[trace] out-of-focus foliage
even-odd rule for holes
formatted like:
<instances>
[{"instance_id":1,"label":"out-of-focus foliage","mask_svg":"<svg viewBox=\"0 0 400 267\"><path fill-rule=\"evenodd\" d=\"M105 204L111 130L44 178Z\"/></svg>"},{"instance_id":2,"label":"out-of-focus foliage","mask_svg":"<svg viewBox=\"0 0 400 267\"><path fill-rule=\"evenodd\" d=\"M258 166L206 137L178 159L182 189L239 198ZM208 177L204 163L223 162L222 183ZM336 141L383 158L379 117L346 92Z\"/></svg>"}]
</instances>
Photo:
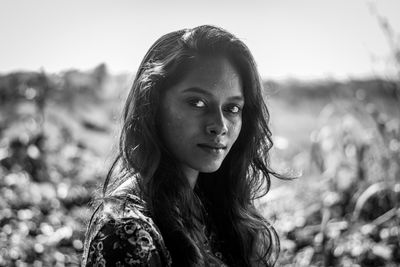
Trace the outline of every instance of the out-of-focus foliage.
<instances>
[{"instance_id":1,"label":"out-of-focus foliage","mask_svg":"<svg viewBox=\"0 0 400 267\"><path fill-rule=\"evenodd\" d=\"M304 184L296 190L270 193L278 195L265 208L270 210L267 214L275 218L275 225L281 235L282 253L278 266L400 266L400 112L400 106L397 101L393 101L392 95L382 95L367 94L363 89L353 90L354 98L350 90L344 97L338 97L324 108L318 118L319 127L311 135L311 146L309 152L310 163L306 172L317 179L308 184Z\"/></svg>"},{"instance_id":2,"label":"out-of-focus foliage","mask_svg":"<svg viewBox=\"0 0 400 267\"><path fill-rule=\"evenodd\" d=\"M104 86L108 75L106 64L101 64L89 72L84 72L76 70L69 70L57 75L47 75L42 72L20 72L12 73L0 76L0 104L3 105L14 101L25 100L33 100L39 105L43 105L46 99L58 100L64 103L70 103L77 96L81 97L85 96L97 98L103 93Z\"/></svg>"},{"instance_id":3,"label":"out-of-focus foliage","mask_svg":"<svg viewBox=\"0 0 400 267\"><path fill-rule=\"evenodd\" d=\"M361 94L365 94L370 98L380 98L384 96L387 98L396 98L398 91L398 85L396 81L390 81L379 79L374 79L373 78L360 80L356 79L347 81L327 80L304 81L300 80L292 79L285 81L278 82L274 81L265 81L264 86L268 91L268 95L266 96L283 98L288 101L294 104L300 100L298 99L317 100L323 99L329 101L341 97L352 97L357 91Z\"/></svg>"},{"instance_id":4,"label":"out-of-focus foliage","mask_svg":"<svg viewBox=\"0 0 400 267\"><path fill-rule=\"evenodd\" d=\"M80 131L88 131L89 137L101 133L106 136L111 125L107 123L112 117L103 117L103 124L98 124L96 118L82 115L76 105L84 103L88 106L96 104L104 93L103 87L107 78L107 72L104 65L100 65L94 71L86 73L75 71L49 76L44 73L15 73L0 77L0 250L0 266L79 266L83 247L83 237L90 214L89 203L98 183L104 175L103 160L100 155L88 147L84 139L79 139Z\"/></svg>"}]
</instances>

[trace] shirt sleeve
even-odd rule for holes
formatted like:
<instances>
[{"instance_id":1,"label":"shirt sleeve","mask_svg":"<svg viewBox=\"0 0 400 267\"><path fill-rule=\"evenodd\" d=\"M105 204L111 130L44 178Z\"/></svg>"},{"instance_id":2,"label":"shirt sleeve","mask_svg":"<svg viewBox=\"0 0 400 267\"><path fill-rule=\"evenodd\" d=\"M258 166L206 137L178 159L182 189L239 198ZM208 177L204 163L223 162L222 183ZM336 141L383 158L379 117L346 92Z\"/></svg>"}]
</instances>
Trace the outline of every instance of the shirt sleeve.
<instances>
[{"instance_id":1,"label":"shirt sleeve","mask_svg":"<svg viewBox=\"0 0 400 267\"><path fill-rule=\"evenodd\" d=\"M107 222L100 230L94 238L89 247L88 258L86 266L135 266L158 267L165 266L162 261L161 253L159 243L159 236L148 223L137 219L130 219L116 222L112 221Z\"/></svg>"}]
</instances>

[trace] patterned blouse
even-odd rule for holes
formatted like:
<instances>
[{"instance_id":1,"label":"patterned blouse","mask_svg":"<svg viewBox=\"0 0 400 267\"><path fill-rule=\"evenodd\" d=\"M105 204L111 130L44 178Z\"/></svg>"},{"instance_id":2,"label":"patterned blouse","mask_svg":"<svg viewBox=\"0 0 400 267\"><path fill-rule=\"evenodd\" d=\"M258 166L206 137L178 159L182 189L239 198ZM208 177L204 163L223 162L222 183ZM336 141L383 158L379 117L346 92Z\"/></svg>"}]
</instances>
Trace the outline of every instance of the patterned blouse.
<instances>
[{"instance_id":1,"label":"patterned blouse","mask_svg":"<svg viewBox=\"0 0 400 267\"><path fill-rule=\"evenodd\" d=\"M144 204L139 198L133 195L127 195L127 202L122 209L120 204L107 204L100 213L95 212L94 220L91 227L86 234L85 246L83 256L82 266L138 266L155 267L172 266L172 261L169 252L165 245L159 230L150 217L148 216L143 208ZM227 266L224 262L223 256L216 248L215 234L206 232L208 240L203 245L207 254L205 255L206 262L206 266Z\"/></svg>"}]
</instances>

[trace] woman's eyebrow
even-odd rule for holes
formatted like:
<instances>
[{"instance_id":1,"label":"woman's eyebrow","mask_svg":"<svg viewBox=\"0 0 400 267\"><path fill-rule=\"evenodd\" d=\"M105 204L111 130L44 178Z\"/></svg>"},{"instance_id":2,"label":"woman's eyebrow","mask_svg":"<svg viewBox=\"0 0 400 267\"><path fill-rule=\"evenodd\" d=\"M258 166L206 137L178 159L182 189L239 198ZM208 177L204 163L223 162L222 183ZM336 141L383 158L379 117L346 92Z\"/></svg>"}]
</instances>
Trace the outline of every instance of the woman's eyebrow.
<instances>
[{"instance_id":1,"label":"woman's eyebrow","mask_svg":"<svg viewBox=\"0 0 400 267\"><path fill-rule=\"evenodd\" d=\"M183 93L194 93L203 94L211 97L215 96L212 93L202 88L198 87L191 87L186 89L185 90L184 88ZM238 95L236 96L232 96L227 99L231 100L244 101L244 97L242 95Z\"/></svg>"},{"instance_id":2,"label":"woman's eyebrow","mask_svg":"<svg viewBox=\"0 0 400 267\"><path fill-rule=\"evenodd\" d=\"M240 95L236 96L233 96L228 98L229 100L242 101L244 102L244 97Z\"/></svg>"}]
</instances>

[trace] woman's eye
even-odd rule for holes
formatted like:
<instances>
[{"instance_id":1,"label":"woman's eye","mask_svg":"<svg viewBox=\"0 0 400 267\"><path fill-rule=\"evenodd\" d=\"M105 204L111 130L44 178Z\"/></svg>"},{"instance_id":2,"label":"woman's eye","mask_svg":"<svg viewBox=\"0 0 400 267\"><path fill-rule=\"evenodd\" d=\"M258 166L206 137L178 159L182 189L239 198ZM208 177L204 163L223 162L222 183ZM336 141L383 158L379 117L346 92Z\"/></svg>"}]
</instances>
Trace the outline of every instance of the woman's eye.
<instances>
[{"instance_id":1,"label":"woman's eye","mask_svg":"<svg viewBox=\"0 0 400 267\"><path fill-rule=\"evenodd\" d=\"M199 108L205 107L206 105L204 101L199 99L193 99L195 100L190 100L189 103L193 106Z\"/></svg>"},{"instance_id":2,"label":"woman's eye","mask_svg":"<svg viewBox=\"0 0 400 267\"><path fill-rule=\"evenodd\" d=\"M241 112L241 107L237 105L231 105L233 106L229 106L227 109L227 111L233 114L237 114Z\"/></svg>"}]
</instances>

